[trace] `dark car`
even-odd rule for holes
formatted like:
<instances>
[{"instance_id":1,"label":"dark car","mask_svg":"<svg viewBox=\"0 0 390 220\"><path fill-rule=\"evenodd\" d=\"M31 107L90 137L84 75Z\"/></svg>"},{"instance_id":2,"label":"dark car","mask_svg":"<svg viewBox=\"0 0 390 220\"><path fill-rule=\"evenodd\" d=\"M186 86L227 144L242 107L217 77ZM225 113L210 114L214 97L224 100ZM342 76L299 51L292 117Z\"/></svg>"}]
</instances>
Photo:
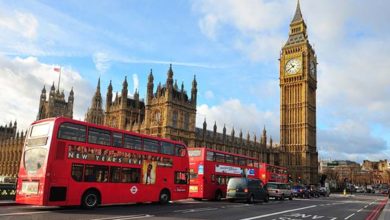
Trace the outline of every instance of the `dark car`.
<instances>
[{"instance_id":1,"label":"dark car","mask_svg":"<svg viewBox=\"0 0 390 220\"><path fill-rule=\"evenodd\" d=\"M310 193L306 187L301 185L296 185L292 187L292 192L294 197L306 198L310 198Z\"/></svg>"},{"instance_id":2,"label":"dark car","mask_svg":"<svg viewBox=\"0 0 390 220\"><path fill-rule=\"evenodd\" d=\"M261 180L257 179L251 179L242 177L234 177L229 179L227 186L227 193L226 198L230 201L240 200L244 200L248 202L248 203L252 203L256 201L259 201L268 202L269 198L269 197L266 191L263 186L264 186Z\"/></svg>"},{"instance_id":3,"label":"dark car","mask_svg":"<svg viewBox=\"0 0 390 220\"><path fill-rule=\"evenodd\" d=\"M316 198L320 197L320 192L319 188L315 185L309 185L308 184L307 189L310 195L310 197L314 197Z\"/></svg>"}]
</instances>

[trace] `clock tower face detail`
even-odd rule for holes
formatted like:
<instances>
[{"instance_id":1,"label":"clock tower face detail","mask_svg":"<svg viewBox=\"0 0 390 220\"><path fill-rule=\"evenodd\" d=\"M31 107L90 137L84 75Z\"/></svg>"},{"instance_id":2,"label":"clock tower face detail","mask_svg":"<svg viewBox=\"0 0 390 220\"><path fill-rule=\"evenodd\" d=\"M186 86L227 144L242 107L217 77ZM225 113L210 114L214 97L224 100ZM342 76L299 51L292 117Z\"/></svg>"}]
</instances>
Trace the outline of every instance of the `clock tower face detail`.
<instances>
[{"instance_id":1,"label":"clock tower face detail","mask_svg":"<svg viewBox=\"0 0 390 220\"><path fill-rule=\"evenodd\" d=\"M318 183L318 155L316 145L316 117L317 59L315 52L309 42L306 25L302 17L299 1L298 2L295 14L290 26L289 38L283 48L280 57L280 83L281 99L280 130L281 138L280 143L286 153L283 163L288 167L294 181L300 181L303 183Z\"/></svg>"}]
</instances>

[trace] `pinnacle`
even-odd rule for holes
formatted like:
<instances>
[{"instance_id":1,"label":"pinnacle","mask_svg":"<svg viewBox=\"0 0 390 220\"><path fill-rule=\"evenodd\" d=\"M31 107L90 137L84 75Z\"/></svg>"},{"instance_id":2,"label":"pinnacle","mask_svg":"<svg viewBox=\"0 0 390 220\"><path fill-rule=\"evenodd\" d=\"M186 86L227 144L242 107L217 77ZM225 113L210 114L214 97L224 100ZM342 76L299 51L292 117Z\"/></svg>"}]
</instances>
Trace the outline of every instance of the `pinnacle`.
<instances>
[{"instance_id":1,"label":"pinnacle","mask_svg":"<svg viewBox=\"0 0 390 220\"><path fill-rule=\"evenodd\" d=\"M300 7L300 1L298 0L297 5L296 11L293 19L291 23L292 23L303 20L302 15L302 13Z\"/></svg>"}]
</instances>

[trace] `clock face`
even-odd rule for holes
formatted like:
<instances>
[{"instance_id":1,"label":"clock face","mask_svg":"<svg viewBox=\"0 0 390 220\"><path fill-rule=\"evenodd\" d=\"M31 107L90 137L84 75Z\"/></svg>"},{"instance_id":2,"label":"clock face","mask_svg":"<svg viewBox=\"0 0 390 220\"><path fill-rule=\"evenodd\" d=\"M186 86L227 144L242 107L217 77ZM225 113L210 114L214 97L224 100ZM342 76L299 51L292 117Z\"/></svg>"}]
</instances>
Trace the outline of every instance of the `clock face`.
<instances>
[{"instance_id":1,"label":"clock face","mask_svg":"<svg viewBox=\"0 0 390 220\"><path fill-rule=\"evenodd\" d=\"M285 71L287 75L292 75L297 73L297 72L301 70L301 66L302 66L300 59L296 58L292 58L294 59L291 59L287 62L285 67Z\"/></svg>"},{"instance_id":2,"label":"clock face","mask_svg":"<svg viewBox=\"0 0 390 220\"><path fill-rule=\"evenodd\" d=\"M317 77L316 76L316 65L315 61L312 61L310 64L310 73L313 78Z\"/></svg>"}]
</instances>

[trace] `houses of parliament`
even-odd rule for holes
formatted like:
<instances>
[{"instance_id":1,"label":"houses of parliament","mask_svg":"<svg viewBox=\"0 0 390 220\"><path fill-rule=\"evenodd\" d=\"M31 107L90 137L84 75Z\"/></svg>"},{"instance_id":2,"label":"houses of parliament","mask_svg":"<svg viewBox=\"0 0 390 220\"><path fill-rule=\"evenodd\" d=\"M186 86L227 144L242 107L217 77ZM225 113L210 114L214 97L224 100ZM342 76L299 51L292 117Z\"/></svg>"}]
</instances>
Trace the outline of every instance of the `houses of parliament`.
<instances>
[{"instance_id":1,"label":"houses of parliament","mask_svg":"<svg viewBox=\"0 0 390 220\"><path fill-rule=\"evenodd\" d=\"M309 43L306 26L298 3L295 14L291 22L288 40L281 50L280 59L280 71L279 75L281 96L280 105L280 145L274 144L264 128L260 137L255 136L251 137L249 133L243 134L241 130L232 129L228 132L225 126L218 132L216 122L209 124L205 119L201 128L196 127L196 114L198 87L198 83L194 75L190 92L186 91L183 84L179 87L174 79L174 72L171 64L167 71L165 82L156 82L151 69L148 75L145 98L141 99L137 90L131 99L128 94L128 83L125 77L119 92L114 93L114 89L110 80L104 102L101 92L100 79L98 80L96 90L92 98L91 104L85 115L85 121L140 133L181 141L191 147L205 147L254 157L263 162L288 167L293 179L301 178L305 183L314 183L318 181L318 156L316 146L316 67L317 63L315 51ZM0 175L16 177L25 133L16 131L16 123L0 127ZM63 116L73 118L73 105L75 96L72 88L67 101L63 92L58 91L53 84L50 89L48 99L45 86L42 91L38 109L37 120L49 117Z\"/></svg>"}]
</instances>

